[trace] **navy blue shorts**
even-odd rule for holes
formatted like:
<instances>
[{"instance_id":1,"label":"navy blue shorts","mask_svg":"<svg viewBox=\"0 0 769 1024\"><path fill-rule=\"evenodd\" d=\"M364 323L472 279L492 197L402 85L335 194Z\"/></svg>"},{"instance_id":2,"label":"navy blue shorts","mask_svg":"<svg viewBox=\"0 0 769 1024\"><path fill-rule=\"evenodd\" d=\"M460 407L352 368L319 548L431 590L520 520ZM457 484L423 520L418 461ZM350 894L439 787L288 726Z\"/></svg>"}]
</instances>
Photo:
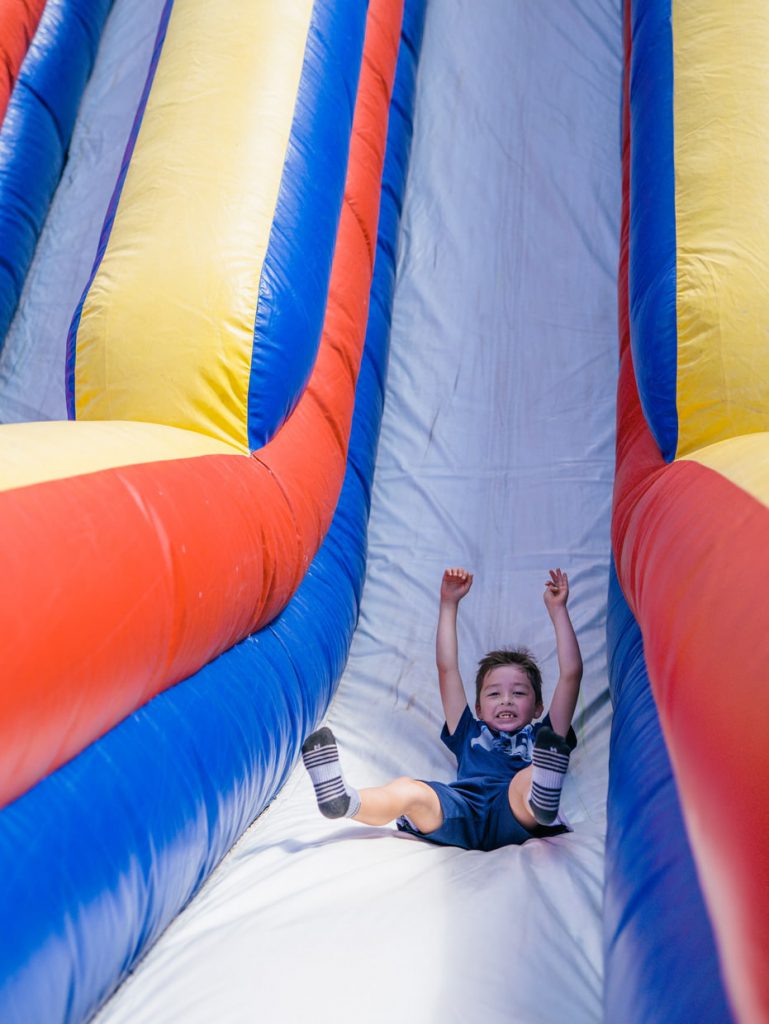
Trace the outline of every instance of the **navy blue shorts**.
<instances>
[{"instance_id":1,"label":"navy blue shorts","mask_svg":"<svg viewBox=\"0 0 769 1024\"><path fill-rule=\"evenodd\" d=\"M509 784L505 783L494 787L484 787L483 792L471 786L463 786L461 782L446 784L438 782L426 782L436 792L441 805L444 821L438 829L429 833L422 833L403 817L396 822L398 829L437 844L487 851L510 845L519 845L536 836L557 834L567 830L561 827L529 831L516 819L510 807L508 795Z\"/></svg>"}]
</instances>

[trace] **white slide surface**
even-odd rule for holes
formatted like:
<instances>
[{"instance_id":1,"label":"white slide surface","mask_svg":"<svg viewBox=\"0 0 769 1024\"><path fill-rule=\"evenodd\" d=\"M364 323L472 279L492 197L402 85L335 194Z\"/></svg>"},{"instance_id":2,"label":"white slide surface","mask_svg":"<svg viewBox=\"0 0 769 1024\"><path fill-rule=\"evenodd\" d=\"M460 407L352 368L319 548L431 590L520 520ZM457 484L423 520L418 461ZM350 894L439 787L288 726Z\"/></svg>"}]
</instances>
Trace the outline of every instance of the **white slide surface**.
<instances>
[{"instance_id":1,"label":"white slide surface","mask_svg":"<svg viewBox=\"0 0 769 1024\"><path fill-rule=\"evenodd\" d=\"M447 565L467 565L477 578L460 611L460 658L469 691L479 656L498 645L524 642L540 657L548 697L557 677L552 631L541 597L548 567L561 566L571 574L571 608L586 664L577 723L579 739L563 802L574 833L488 853L438 847L383 829L322 819L302 766L97 1018L100 1024L195 1022L449 1022L596 1022L601 1020L601 913L609 725L605 639L617 352L615 295L619 226L620 27L617 3L431 0L418 79L414 138L402 227L387 398L374 487L368 569L361 616L348 665L327 720L338 737L346 775L359 788L402 774L449 781L455 765L438 739L442 718L433 658L439 578Z\"/></svg>"}]
</instances>

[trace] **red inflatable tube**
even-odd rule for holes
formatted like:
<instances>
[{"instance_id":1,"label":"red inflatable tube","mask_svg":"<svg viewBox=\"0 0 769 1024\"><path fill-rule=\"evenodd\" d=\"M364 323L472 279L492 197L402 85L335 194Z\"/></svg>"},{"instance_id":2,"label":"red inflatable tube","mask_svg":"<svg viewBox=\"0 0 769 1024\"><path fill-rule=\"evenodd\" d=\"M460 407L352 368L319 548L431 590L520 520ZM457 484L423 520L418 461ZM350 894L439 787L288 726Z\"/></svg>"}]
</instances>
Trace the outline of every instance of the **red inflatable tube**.
<instances>
[{"instance_id":1,"label":"red inflatable tube","mask_svg":"<svg viewBox=\"0 0 769 1024\"><path fill-rule=\"evenodd\" d=\"M158 692L174 684L274 617L292 595L328 529L342 484L357 375L365 335L389 104L399 43L402 4L373 0L370 7L349 161L346 195L339 227L322 342L310 383L294 413L271 443L251 456L217 455L123 467L0 493L0 560L3 570L0 616L6 665L0 685L0 802L9 802Z\"/></svg>"},{"instance_id":2,"label":"red inflatable tube","mask_svg":"<svg viewBox=\"0 0 769 1024\"><path fill-rule=\"evenodd\" d=\"M769 639L763 581L769 577L769 508L713 470L694 462L665 463L643 416L633 370L627 311L627 217L623 215L620 278L621 363L618 394L618 435L612 538L618 574L624 593L642 629L649 677L680 794L687 829L724 970L726 986L739 1021L769 1020L769 982L765 952L769 945L769 812L764 796L769 786L769 703L766 692Z\"/></svg>"},{"instance_id":3,"label":"red inflatable tube","mask_svg":"<svg viewBox=\"0 0 769 1024\"><path fill-rule=\"evenodd\" d=\"M36 30L45 5L45 0L0 0L0 124L2 123L20 68Z\"/></svg>"}]
</instances>

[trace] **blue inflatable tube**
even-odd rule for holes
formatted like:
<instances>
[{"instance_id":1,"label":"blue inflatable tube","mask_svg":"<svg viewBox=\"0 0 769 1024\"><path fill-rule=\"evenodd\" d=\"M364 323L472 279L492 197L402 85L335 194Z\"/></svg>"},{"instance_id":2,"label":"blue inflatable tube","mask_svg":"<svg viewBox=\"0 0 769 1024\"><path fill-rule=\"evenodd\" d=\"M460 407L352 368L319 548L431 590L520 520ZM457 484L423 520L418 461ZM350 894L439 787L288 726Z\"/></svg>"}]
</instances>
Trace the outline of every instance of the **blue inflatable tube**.
<instances>
[{"instance_id":1,"label":"blue inflatable tube","mask_svg":"<svg viewBox=\"0 0 769 1024\"><path fill-rule=\"evenodd\" d=\"M613 713L611 739L605 874L604 927L604 1020L638 1024L664 1020L668 1024L686 1024L695 1020L704 1024L728 1024L732 1018L726 999L711 924L704 905L681 812L678 795L647 674L640 629L622 593L612 563L608 603L607 648Z\"/></svg>"},{"instance_id":2,"label":"blue inflatable tube","mask_svg":"<svg viewBox=\"0 0 769 1024\"><path fill-rule=\"evenodd\" d=\"M304 391L315 361L323 327L327 294L346 177L347 160L365 32L367 3L341 4L334 0L315 0L297 104L269 244L261 276L254 327L254 353L249 390L248 437L252 451L267 443L289 416Z\"/></svg>"},{"instance_id":3,"label":"blue inflatable tube","mask_svg":"<svg viewBox=\"0 0 769 1024\"><path fill-rule=\"evenodd\" d=\"M358 386L345 483L331 530L291 603L269 627L246 640L183 683L160 695L0 814L0 871L4 880L0 902L0 1019L9 1024L84 1020L99 1007L198 888L243 831L275 795L296 761L302 740L325 713L344 665L356 622L365 568L366 528L387 361L397 231L410 137L416 61L421 39L425 0L407 0L388 136L371 310Z\"/></svg>"},{"instance_id":4,"label":"blue inflatable tube","mask_svg":"<svg viewBox=\"0 0 769 1024\"><path fill-rule=\"evenodd\" d=\"M79 104L94 63L103 28L113 0L48 0L35 35L21 68L0 132L0 235L2 242L0 253L0 348L14 315L42 227L64 166Z\"/></svg>"},{"instance_id":5,"label":"blue inflatable tube","mask_svg":"<svg viewBox=\"0 0 769 1024\"><path fill-rule=\"evenodd\" d=\"M666 461L674 459L678 440L676 394L678 338L677 315L677 280L673 103L673 52L671 0L650 0L636 7L631 0L624 0L630 8L632 25L630 95L631 144L630 266L629 288L632 353L641 402L649 427ZM639 344L639 339L655 338L654 346Z\"/></svg>"}]
</instances>

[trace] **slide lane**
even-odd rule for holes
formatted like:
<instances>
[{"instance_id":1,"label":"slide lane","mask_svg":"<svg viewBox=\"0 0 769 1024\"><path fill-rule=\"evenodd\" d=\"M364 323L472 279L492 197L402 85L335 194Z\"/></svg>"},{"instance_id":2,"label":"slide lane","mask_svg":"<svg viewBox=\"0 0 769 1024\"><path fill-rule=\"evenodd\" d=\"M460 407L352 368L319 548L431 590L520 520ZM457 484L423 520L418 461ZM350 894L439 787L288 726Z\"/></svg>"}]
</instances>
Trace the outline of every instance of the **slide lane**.
<instances>
[{"instance_id":1,"label":"slide lane","mask_svg":"<svg viewBox=\"0 0 769 1024\"><path fill-rule=\"evenodd\" d=\"M609 726L605 647L616 359L616 274L619 201L616 104L620 80L619 19L613 3L593 7L494 3L480 17L477 3L428 4L418 83L414 139L404 206L387 396L372 499L366 583L349 661L328 718L338 737L347 775L356 786L374 785L401 773L449 780L453 759L437 740L442 720L433 660L438 583L445 564L467 562L476 572L475 588L462 609L460 642L463 676L470 686L479 654L502 642L527 642L541 658L549 697L556 675L551 629L540 598L549 560L571 569L572 608L586 658L585 684L577 725L580 739L565 799L575 834L487 854L433 847L396 833L320 818L302 766L98 1017L99 1024L148 1019L166 1024L182 1013L188 1021L316 1018L325 1022L450 1019L603 1021L601 931L604 813Z\"/></svg>"},{"instance_id":2,"label":"slide lane","mask_svg":"<svg viewBox=\"0 0 769 1024\"><path fill-rule=\"evenodd\" d=\"M92 70L104 24L113 0L48 0L9 99L0 130L0 235L4 241L0 264L0 351L20 296L51 201L60 179L83 90Z\"/></svg>"},{"instance_id":3,"label":"slide lane","mask_svg":"<svg viewBox=\"0 0 769 1024\"><path fill-rule=\"evenodd\" d=\"M115 0L104 28L92 74L85 89L69 144L66 166L49 207L24 287L20 304L0 350L0 422L25 422L42 419L63 420L67 415L62 369L65 361L66 340L72 316L89 278L105 215L120 169L124 150L146 80L164 0Z\"/></svg>"}]
</instances>

